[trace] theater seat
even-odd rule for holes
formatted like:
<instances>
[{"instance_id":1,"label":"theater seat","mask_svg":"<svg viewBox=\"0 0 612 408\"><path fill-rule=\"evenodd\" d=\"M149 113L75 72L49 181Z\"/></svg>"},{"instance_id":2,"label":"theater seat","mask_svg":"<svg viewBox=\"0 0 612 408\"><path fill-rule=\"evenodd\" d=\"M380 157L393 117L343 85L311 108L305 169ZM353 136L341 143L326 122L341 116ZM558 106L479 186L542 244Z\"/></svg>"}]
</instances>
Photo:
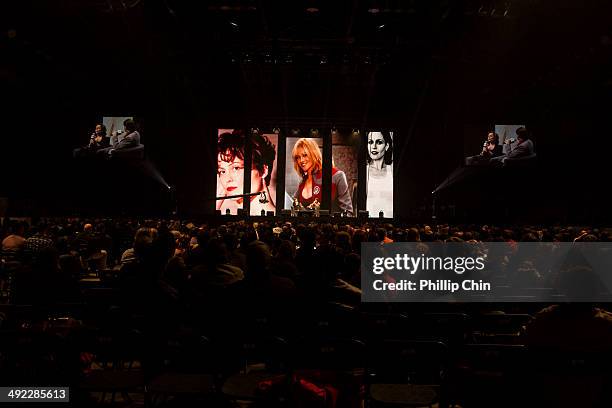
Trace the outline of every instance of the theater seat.
<instances>
[{"instance_id":1,"label":"theater seat","mask_svg":"<svg viewBox=\"0 0 612 408\"><path fill-rule=\"evenodd\" d=\"M111 156L113 159L130 160L136 160L144 158L144 145L140 144L139 145L132 147L125 148L113 150L111 152Z\"/></svg>"}]
</instances>

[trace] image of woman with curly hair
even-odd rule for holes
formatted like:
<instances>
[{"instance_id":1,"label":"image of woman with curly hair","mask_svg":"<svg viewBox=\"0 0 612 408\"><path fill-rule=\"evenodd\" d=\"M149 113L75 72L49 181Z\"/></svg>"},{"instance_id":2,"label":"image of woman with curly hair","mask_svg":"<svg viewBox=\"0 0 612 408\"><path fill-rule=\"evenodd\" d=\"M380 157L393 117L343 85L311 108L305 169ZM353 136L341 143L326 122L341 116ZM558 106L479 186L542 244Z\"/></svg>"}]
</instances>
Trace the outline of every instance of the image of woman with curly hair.
<instances>
[{"instance_id":1,"label":"image of woman with curly hair","mask_svg":"<svg viewBox=\"0 0 612 408\"><path fill-rule=\"evenodd\" d=\"M231 197L217 200L216 208L224 215L229 208L230 214L236 215L238 210L244 208L244 198L235 196L244 194L245 136L242 131L224 131L219 134L217 146L217 197ZM253 146L252 152L253 156L251 172L251 192L261 193L250 197L251 214L260 215L262 210L267 211L275 211L274 197L270 193L269 185L272 178L273 165L276 154L275 147L266 136L253 134L252 138Z\"/></svg>"},{"instance_id":2,"label":"image of woman with curly hair","mask_svg":"<svg viewBox=\"0 0 612 408\"><path fill-rule=\"evenodd\" d=\"M250 215L261 215L262 209L266 212L276 210L276 169L275 165L276 155L276 146L272 143L277 141L278 136L275 134L264 134L254 133L251 135L252 151L251 193L260 193L260 196L251 197L250 210Z\"/></svg>"}]
</instances>

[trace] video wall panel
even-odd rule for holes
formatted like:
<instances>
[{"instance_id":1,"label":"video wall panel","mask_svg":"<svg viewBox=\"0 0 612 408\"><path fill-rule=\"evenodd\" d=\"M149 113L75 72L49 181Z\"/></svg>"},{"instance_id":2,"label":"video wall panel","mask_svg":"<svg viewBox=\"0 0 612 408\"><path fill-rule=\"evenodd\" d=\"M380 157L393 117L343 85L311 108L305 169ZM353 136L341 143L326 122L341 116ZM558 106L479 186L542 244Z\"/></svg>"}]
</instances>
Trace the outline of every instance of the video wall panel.
<instances>
[{"instance_id":1,"label":"video wall panel","mask_svg":"<svg viewBox=\"0 0 612 408\"><path fill-rule=\"evenodd\" d=\"M360 210L368 210L370 217L378 217L381 211L385 218L393 218L393 132L375 130L366 133L366 137L358 131L330 129L308 133L308 137L299 137L301 132L293 130L288 138L277 128L273 131L229 129L217 129L217 180L216 209L222 213L236 215L240 209L246 209L248 203L250 216L277 214L280 210L317 211L321 209L329 209L331 214L340 214L344 216L357 216ZM279 175L279 156L284 154L284 171ZM250 182L250 194L245 192L245 185ZM251 165L251 171L244 173L245 166ZM323 208L327 203L331 203L331 208ZM325 182L332 182L329 186L325 188ZM326 192L331 195L324 198ZM359 164L365 158L365 163Z\"/></svg>"},{"instance_id":2,"label":"video wall panel","mask_svg":"<svg viewBox=\"0 0 612 408\"><path fill-rule=\"evenodd\" d=\"M239 209L244 209L244 197L240 196L244 194L245 140L245 136L243 131L234 129L218 129L217 148L217 192L216 209L221 211L222 214L226 214L237 215Z\"/></svg>"},{"instance_id":3,"label":"video wall panel","mask_svg":"<svg viewBox=\"0 0 612 408\"><path fill-rule=\"evenodd\" d=\"M263 133L256 131L251 132L252 168L251 169L251 193L260 193L256 196L250 196L250 214L254 216L265 214L272 212L276 213L277 172L278 134L273 132Z\"/></svg>"},{"instance_id":4,"label":"video wall panel","mask_svg":"<svg viewBox=\"0 0 612 408\"><path fill-rule=\"evenodd\" d=\"M320 207L322 202L323 186L323 138L308 138L288 137L286 145L285 178L285 204L284 208L290 209L294 206L302 210L314 210Z\"/></svg>"},{"instance_id":5,"label":"video wall panel","mask_svg":"<svg viewBox=\"0 0 612 408\"><path fill-rule=\"evenodd\" d=\"M370 131L367 133L366 184L366 207L370 217L378 217L381 211L385 218L393 218L393 132L385 131Z\"/></svg>"},{"instance_id":6,"label":"video wall panel","mask_svg":"<svg viewBox=\"0 0 612 408\"><path fill-rule=\"evenodd\" d=\"M359 146L358 133L338 131L331 131L332 147L332 170L331 179L332 183L331 194L332 211L335 213L339 212L348 215L356 215L358 211L358 174Z\"/></svg>"}]
</instances>

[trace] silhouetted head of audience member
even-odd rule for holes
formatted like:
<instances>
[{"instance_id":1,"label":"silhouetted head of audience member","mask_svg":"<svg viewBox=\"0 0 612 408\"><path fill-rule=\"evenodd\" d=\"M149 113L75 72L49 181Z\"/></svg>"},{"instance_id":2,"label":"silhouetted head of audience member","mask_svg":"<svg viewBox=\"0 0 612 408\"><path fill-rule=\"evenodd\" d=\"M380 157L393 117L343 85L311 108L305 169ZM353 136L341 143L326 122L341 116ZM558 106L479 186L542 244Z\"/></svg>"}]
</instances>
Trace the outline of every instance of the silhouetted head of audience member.
<instances>
[{"instance_id":1,"label":"silhouetted head of audience member","mask_svg":"<svg viewBox=\"0 0 612 408\"><path fill-rule=\"evenodd\" d=\"M252 280L256 281L261 280L265 280L269 275L269 268L272 257L269 247L264 242L256 240L257 241L250 242L246 249L246 257L247 269L245 278L248 280Z\"/></svg>"},{"instance_id":2,"label":"silhouetted head of audience member","mask_svg":"<svg viewBox=\"0 0 612 408\"><path fill-rule=\"evenodd\" d=\"M278 259L289 261L293 261L295 258L295 252L296 254L295 245L290 241L285 239L280 242L277 250L278 252Z\"/></svg>"},{"instance_id":3,"label":"silhouetted head of audience member","mask_svg":"<svg viewBox=\"0 0 612 408\"><path fill-rule=\"evenodd\" d=\"M376 240L380 242L384 241L387 237L387 233L385 229L383 228L377 228L376 231Z\"/></svg>"},{"instance_id":4,"label":"silhouetted head of audience member","mask_svg":"<svg viewBox=\"0 0 612 408\"><path fill-rule=\"evenodd\" d=\"M408 229L407 234L406 240L409 242L418 242L421 240L419 231L418 229L413 227L413 228Z\"/></svg>"},{"instance_id":5,"label":"silhouetted head of audience member","mask_svg":"<svg viewBox=\"0 0 612 408\"><path fill-rule=\"evenodd\" d=\"M304 227L299 229L298 234L299 239L301 244L300 248L307 249L314 249L316 242L316 234L314 230L310 227Z\"/></svg>"},{"instance_id":6,"label":"silhouetted head of audience member","mask_svg":"<svg viewBox=\"0 0 612 408\"><path fill-rule=\"evenodd\" d=\"M577 265L567 267L561 272L559 276L558 288L561 293L566 295L569 302L576 303L579 307L581 302L586 304L581 306L592 304L605 289L605 287L593 269L587 266Z\"/></svg>"},{"instance_id":7,"label":"silhouetted head of audience member","mask_svg":"<svg viewBox=\"0 0 612 408\"><path fill-rule=\"evenodd\" d=\"M218 238L213 238L206 244L205 253L205 258L208 264L212 266L227 263L229 259L229 254L226 246L222 239Z\"/></svg>"},{"instance_id":8,"label":"silhouetted head of audience member","mask_svg":"<svg viewBox=\"0 0 612 408\"><path fill-rule=\"evenodd\" d=\"M335 234L335 244L338 249L345 253L349 253L351 250L351 238L348 232L342 231L340 231Z\"/></svg>"},{"instance_id":9,"label":"silhouetted head of audience member","mask_svg":"<svg viewBox=\"0 0 612 408\"><path fill-rule=\"evenodd\" d=\"M154 228L147 227L143 227L138 229L135 235L133 249L134 247L134 253L137 259L142 260L147 260L152 255L152 251L154 247L153 244L158 234L157 230Z\"/></svg>"}]
</instances>

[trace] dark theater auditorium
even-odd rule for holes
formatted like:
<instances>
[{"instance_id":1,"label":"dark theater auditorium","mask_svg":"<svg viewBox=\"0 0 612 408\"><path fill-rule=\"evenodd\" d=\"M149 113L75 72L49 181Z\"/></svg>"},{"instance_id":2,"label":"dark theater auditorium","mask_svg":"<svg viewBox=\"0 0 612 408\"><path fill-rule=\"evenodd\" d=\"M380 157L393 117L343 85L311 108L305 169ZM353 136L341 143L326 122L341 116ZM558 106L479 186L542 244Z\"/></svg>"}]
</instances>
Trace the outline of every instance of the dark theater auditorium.
<instances>
[{"instance_id":1,"label":"dark theater auditorium","mask_svg":"<svg viewBox=\"0 0 612 408\"><path fill-rule=\"evenodd\" d=\"M612 1L603 0L3 0L0 5L0 95L4 103L0 145L0 407L223 408L516 408L612 408L612 207L610 203L612 132L602 121L612 112Z\"/></svg>"}]
</instances>

